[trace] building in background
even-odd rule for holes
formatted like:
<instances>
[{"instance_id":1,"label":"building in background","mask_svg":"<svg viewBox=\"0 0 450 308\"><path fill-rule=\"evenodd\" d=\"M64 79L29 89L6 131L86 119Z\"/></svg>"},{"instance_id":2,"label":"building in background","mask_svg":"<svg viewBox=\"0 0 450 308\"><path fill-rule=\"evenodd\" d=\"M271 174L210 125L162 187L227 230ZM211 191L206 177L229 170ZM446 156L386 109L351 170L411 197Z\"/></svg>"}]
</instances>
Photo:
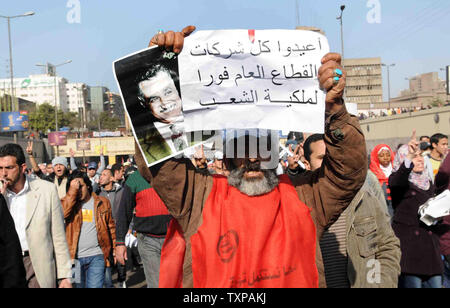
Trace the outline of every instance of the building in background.
<instances>
[{"instance_id":1,"label":"building in background","mask_svg":"<svg viewBox=\"0 0 450 308\"><path fill-rule=\"evenodd\" d=\"M89 99L88 99L91 105L91 111L92 115L99 115L100 113L104 111L104 102L108 101L108 97L107 92L109 92L109 88L102 86L90 86L88 90L88 95Z\"/></svg>"},{"instance_id":2,"label":"building in background","mask_svg":"<svg viewBox=\"0 0 450 308\"><path fill-rule=\"evenodd\" d=\"M120 119L121 125L122 126L126 126L125 115L124 105L120 94L112 92L107 92L108 100L104 102L104 111L108 112L109 116L114 116Z\"/></svg>"},{"instance_id":3,"label":"building in background","mask_svg":"<svg viewBox=\"0 0 450 308\"><path fill-rule=\"evenodd\" d=\"M12 110L11 97L7 94L0 93L0 111L3 112L11 112ZM15 98L18 100L19 110L20 111L26 111L29 113L28 114L35 111L36 109L36 103L20 98Z\"/></svg>"},{"instance_id":4,"label":"building in background","mask_svg":"<svg viewBox=\"0 0 450 308\"><path fill-rule=\"evenodd\" d=\"M38 106L45 103L55 106L55 94L56 96L56 107L64 112L69 112L68 97L67 99L66 84L69 82L64 77L52 76L48 74L41 74L39 75L31 75L25 78L14 78L13 82L14 90L14 96L20 98L36 103ZM0 95L10 95L10 79L0 79Z\"/></svg>"},{"instance_id":5,"label":"building in background","mask_svg":"<svg viewBox=\"0 0 450 308\"><path fill-rule=\"evenodd\" d=\"M364 109L368 106L370 108L377 108L377 106L383 103L382 72L381 58L377 57L378 58L366 58L344 59L343 64L347 73L345 96L346 102L357 103L358 105L358 109Z\"/></svg>"},{"instance_id":6,"label":"building in background","mask_svg":"<svg viewBox=\"0 0 450 308\"><path fill-rule=\"evenodd\" d=\"M67 83L66 86L67 95L69 108L69 111L73 112L78 113L81 121L82 127L85 128L88 120L87 116L90 110L90 104L88 100L89 86L83 83Z\"/></svg>"},{"instance_id":7,"label":"building in background","mask_svg":"<svg viewBox=\"0 0 450 308\"><path fill-rule=\"evenodd\" d=\"M422 107L444 105L448 101L448 97L446 87L446 81L440 79L437 72L433 72L414 76L416 77L409 78L409 89L401 91L400 96L392 99L391 102L411 107Z\"/></svg>"}]
</instances>

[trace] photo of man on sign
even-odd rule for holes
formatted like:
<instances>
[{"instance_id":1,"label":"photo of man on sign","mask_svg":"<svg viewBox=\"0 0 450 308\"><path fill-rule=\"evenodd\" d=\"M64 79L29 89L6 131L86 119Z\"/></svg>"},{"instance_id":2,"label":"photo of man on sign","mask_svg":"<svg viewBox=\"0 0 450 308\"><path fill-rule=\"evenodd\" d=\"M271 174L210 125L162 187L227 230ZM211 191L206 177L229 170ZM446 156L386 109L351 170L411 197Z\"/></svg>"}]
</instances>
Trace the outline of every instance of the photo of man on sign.
<instances>
[{"instance_id":1,"label":"photo of man on sign","mask_svg":"<svg viewBox=\"0 0 450 308\"><path fill-rule=\"evenodd\" d=\"M182 105L178 77L178 63L175 54L166 52L158 48L150 48L125 57L114 62L114 69L126 110L129 115L134 132L139 145L145 155L148 165L152 165L165 159L178 154L188 147L188 142L183 125Z\"/></svg>"},{"instance_id":2,"label":"photo of man on sign","mask_svg":"<svg viewBox=\"0 0 450 308\"><path fill-rule=\"evenodd\" d=\"M153 122L155 126L171 148L171 150L180 151L187 147L187 143L183 134L183 125L182 104L178 89L176 88L174 80L178 79L176 73L160 64L155 65L143 71L145 72L138 76L138 85L140 92L138 97L143 107L150 110L153 118Z\"/></svg>"}]
</instances>

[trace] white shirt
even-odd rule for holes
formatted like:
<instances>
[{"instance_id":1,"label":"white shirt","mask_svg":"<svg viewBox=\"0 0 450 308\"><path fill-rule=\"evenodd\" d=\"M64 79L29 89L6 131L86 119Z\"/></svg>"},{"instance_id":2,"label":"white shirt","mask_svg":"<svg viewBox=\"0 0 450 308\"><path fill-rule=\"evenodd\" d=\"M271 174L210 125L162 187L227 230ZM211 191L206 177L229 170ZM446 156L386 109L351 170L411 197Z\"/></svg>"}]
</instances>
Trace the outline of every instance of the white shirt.
<instances>
[{"instance_id":1,"label":"white shirt","mask_svg":"<svg viewBox=\"0 0 450 308\"><path fill-rule=\"evenodd\" d=\"M175 128L178 133L182 133L182 136L178 137L183 140L183 145L184 143L183 149L187 147L187 138L185 133L184 132L184 127L183 123L184 119L183 117L179 117L175 119L174 123L170 124L159 122L154 122L154 125L162 137L163 137L173 153L177 153L181 151L176 149L173 141L171 138L174 133L172 129L171 130L171 126L175 127Z\"/></svg>"},{"instance_id":2,"label":"white shirt","mask_svg":"<svg viewBox=\"0 0 450 308\"><path fill-rule=\"evenodd\" d=\"M28 180L25 176L25 181L24 188L17 194L7 189L5 193L5 198L7 202L8 208L14 221L15 226L20 242L23 251L28 251L28 244L26 238L25 228L26 222L26 217L27 197L26 195L29 190L29 185Z\"/></svg>"}]
</instances>

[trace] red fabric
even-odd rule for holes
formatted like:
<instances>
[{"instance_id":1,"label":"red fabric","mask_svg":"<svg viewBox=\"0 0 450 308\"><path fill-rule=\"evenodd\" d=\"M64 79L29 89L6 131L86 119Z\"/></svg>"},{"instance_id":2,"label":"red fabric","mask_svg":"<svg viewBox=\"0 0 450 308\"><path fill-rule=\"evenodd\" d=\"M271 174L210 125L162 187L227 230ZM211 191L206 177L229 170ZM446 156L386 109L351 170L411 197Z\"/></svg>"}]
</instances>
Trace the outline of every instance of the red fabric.
<instances>
[{"instance_id":1,"label":"red fabric","mask_svg":"<svg viewBox=\"0 0 450 308\"><path fill-rule=\"evenodd\" d=\"M318 288L318 275L315 258L316 248L316 229L308 207L300 201L297 194L288 177L283 175L277 188L269 194L255 197L246 196L233 187L229 186L226 177L215 175L213 188L203 209L203 224L191 238L193 281L194 287L206 288L210 287L219 288L242 287L271 288L275 287ZM181 287L183 261L185 252L185 243L178 224L171 224L162 250L159 287Z\"/></svg>"},{"instance_id":2,"label":"red fabric","mask_svg":"<svg viewBox=\"0 0 450 308\"><path fill-rule=\"evenodd\" d=\"M385 183L387 188L388 186L388 179L380 167L380 163L378 159L378 151L383 147L387 147L389 150L391 154L391 164L393 164L394 158L395 157L393 152L389 146L384 144L379 144L372 150L370 158L371 160L370 165L370 169L377 177L382 187Z\"/></svg>"},{"instance_id":3,"label":"red fabric","mask_svg":"<svg viewBox=\"0 0 450 308\"><path fill-rule=\"evenodd\" d=\"M169 215L167 208L161 199L153 188L148 188L141 191L136 194L136 217L145 217L161 215Z\"/></svg>"},{"instance_id":4,"label":"red fabric","mask_svg":"<svg viewBox=\"0 0 450 308\"><path fill-rule=\"evenodd\" d=\"M176 219L172 219L169 225L165 240L162 247L160 265L160 269L159 288L169 288L182 287L183 269L183 264L186 246L181 228Z\"/></svg>"},{"instance_id":5,"label":"red fabric","mask_svg":"<svg viewBox=\"0 0 450 308\"><path fill-rule=\"evenodd\" d=\"M252 42L250 43L254 43L255 39L255 30L253 29L249 30L248 29L249 40Z\"/></svg>"},{"instance_id":6,"label":"red fabric","mask_svg":"<svg viewBox=\"0 0 450 308\"><path fill-rule=\"evenodd\" d=\"M318 274L315 261L316 245L316 229L310 214L310 209L298 199L298 195L287 176L281 176L279 186L271 192L263 196L249 197L233 187L229 186L226 177L215 177L213 188L203 210L203 224L191 238L193 279L194 287L206 288L211 287L219 288L240 287L246 288L251 287L318 287Z\"/></svg>"},{"instance_id":7,"label":"red fabric","mask_svg":"<svg viewBox=\"0 0 450 308\"><path fill-rule=\"evenodd\" d=\"M270 193L263 196L253 197L246 196L233 187L229 186L226 178L222 176L214 176L214 185L203 210L203 217L208 217L196 233L191 237L193 281L195 287L208 288L251 287L262 288L277 287L318 288L318 275L315 258L316 248L316 230L308 207L300 201L297 194L288 177L283 175L277 188ZM185 251L185 242L178 223L171 223L162 251L159 287L181 287L182 277L182 268Z\"/></svg>"}]
</instances>

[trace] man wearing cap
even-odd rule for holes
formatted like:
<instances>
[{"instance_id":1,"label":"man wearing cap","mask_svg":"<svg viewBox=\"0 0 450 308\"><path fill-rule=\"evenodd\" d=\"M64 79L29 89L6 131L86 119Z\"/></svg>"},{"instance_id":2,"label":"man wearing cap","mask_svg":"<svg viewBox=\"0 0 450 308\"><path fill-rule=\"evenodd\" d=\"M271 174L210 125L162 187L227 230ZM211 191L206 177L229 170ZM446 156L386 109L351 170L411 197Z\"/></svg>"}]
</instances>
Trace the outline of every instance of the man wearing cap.
<instances>
[{"instance_id":1,"label":"man wearing cap","mask_svg":"<svg viewBox=\"0 0 450 308\"><path fill-rule=\"evenodd\" d=\"M226 151L225 162L230 172L229 178L201 174L185 159L170 159L150 170L137 146L136 161L140 172L145 179L150 182L174 218L168 232L161 256L159 287L168 287L311 287L325 286L323 264L318 243L325 229L334 222L350 203L363 184L367 173L366 152L363 133L356 118L347 112L342 98L345 87L346 72L341 65L341 55L330 53L322 59L318 77L320 85L327 92L325 102L325 133L324 138L327 150L322 166L307 177L296 178L292 183L286 175L277 177L274 169L264 169L265 160L262 155L241 157ZM196 29L192 25L176 33L172 31L154 36L149 44L180 52L185 38ZM243 143L249 149L250 139L244 135ZM278 148L273 148L278 162ZM229 144L240 144L236 138Z\"/></svg>"},{"instance_id":2,"label":"man wearing cap","mask_svg":"<svg viewBox=\"0 0 450 308\"><path fill-rule=\"evenodd\" d=\"M53 167L54 172L48 175L44 174L39 167L36 162L33 155L33 142L29 141L27 146L26 151L29 156L30 161L33 170L36 175L41 179L46 180L55 184L57 188L58 192L58 196L62 199L66 194L66 188L68 172L68 163L66 157L56 157L52 160L51 164Z\"/></svg>"}]
</instances>

